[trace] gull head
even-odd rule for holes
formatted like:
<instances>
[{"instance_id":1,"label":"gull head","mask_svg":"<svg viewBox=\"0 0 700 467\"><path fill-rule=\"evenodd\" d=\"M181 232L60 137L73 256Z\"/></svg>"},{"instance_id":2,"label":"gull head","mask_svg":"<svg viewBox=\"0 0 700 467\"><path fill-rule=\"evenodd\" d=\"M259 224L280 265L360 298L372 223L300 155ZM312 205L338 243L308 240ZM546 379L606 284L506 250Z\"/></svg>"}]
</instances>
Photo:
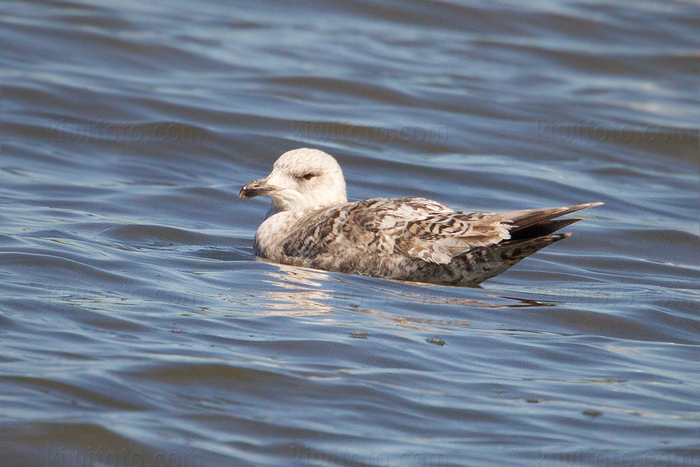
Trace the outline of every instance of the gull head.
<instances>
[{"instance_id":1,"label":"gull head","mask_svg":"<svg viewBox=\"0 0 700 467\"><path fill-rule=\"evenodd\" d=\"M262 195L272 198L274 212L315 209L347 202L346 187L342 171L336 160L327 153L314 149L302 148L286 152L280 156L274 164L271 173L265 178L247 183L240 189L239 198L250 198Z\"/></svg>"}]
</instances>

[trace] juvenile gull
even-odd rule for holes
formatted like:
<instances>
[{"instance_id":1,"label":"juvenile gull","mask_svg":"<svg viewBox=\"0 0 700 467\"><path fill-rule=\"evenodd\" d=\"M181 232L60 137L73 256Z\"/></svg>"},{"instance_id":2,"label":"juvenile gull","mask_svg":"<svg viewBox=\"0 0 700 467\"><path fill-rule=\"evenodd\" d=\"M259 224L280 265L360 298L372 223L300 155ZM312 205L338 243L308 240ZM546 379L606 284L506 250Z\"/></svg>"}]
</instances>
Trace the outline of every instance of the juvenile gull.
<instances>
[{"instance_id":1,"label":"juvenile gull","mask_svg":"<svg viewBox=\"0 0 700 467\"><path fill-rule=\"evenodd\" d=\"M255 235L254 251L256 255L280 263L346 273L354 273L400 280L459 285L474 285L503 272L524 258L549 245L570 235L552 233L581 219L554 219L563 215L603 203L589 203L566 207L525 210L496 213L477 213L457 212L435 201L420 197L377 198L347 203L345 180L340 167L333 157L320 150L303 148L284 153L274 164L272 172L265 178L251 182L241 188L239 198L249 198L262 195L272 198L272 207Z\"/></svg>"}]
</instances>

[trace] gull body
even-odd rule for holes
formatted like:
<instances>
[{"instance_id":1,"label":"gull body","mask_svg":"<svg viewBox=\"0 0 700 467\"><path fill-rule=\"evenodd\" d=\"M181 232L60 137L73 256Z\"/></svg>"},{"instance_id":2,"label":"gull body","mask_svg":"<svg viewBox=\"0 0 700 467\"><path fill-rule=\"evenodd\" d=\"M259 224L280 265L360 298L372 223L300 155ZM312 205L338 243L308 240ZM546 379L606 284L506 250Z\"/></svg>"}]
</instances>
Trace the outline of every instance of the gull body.
<instances>
[{"instance_id":1,"label":"gull body","mask_svg":"<svg viewBox=\"0 0 700 467\"><path fill-rule=\"evenodd\" d=\"M474 285L503 272L524 258L544 247L571 235L552 233L580 219L554 219L562 215L603 203L589 203L566 207L525 210L496 213L478 213L458 212L438 202L419 197L377 198L348 203L342 169L333 157L317 149L302 148L286 152L275 162L271 173L265 178L251 182L241 188L239 195L243 199L263 195L272 198L272 207L256 232L254 250L256 255L280 263L326 270L403 280L455 285Z\"/></svg>"}]
</instances>

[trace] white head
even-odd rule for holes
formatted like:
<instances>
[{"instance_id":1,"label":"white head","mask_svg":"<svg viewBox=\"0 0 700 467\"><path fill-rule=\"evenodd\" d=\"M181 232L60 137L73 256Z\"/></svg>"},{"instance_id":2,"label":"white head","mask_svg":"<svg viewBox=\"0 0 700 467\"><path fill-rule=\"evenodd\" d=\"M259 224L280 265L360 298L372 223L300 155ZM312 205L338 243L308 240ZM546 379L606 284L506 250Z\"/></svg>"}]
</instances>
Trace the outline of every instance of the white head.
<instances>
[{"instance_id":1,"label":"white head","mask_svg":"<svg viewBox=\"0 0 700 467\"><path fill-rule=\"evenodd\" d=\"M242 187L239 194L239 198L250 198L261 195L269 196L272 200L274 212L312 209L339 204L347 202L346 187L342 171L339 165L333 157L322 151L314 149L302 148L286 152L280 156L274 164L272 172L265 178L251 182Z\"/></svg>"}]
</instances>

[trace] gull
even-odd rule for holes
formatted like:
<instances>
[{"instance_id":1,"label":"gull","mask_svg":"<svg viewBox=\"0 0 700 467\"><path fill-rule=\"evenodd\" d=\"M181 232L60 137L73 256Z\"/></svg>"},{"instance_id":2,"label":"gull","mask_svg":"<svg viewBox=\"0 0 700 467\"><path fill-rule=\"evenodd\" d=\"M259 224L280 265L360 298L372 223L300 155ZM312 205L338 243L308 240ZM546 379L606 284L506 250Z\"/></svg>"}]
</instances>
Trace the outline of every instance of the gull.
<instances>
[{"instance_id":1,"label":"gull","mask_svg":"<svg viewBox=\"0 0 700 467\"><path fill-rule=\"evenodd\" d=\"M318 149L301 148L286 152L277 159L270 174L265 178L247 183L240 189L239 198L251 198L262 195L270 197L273 205L255 234L254 255L279 263L343 273L353 273L390 279L447 285L474 286L507 270L522 259L555 242L567 237L571 233L552 233L581 219L555 219L562 215L603 204L598 202L564 207L522 210L495 213L456 211L438 202L420 197L377 198L348 202L344 177L340 166L332 156Z\"/></svg>"}]
</instances>

